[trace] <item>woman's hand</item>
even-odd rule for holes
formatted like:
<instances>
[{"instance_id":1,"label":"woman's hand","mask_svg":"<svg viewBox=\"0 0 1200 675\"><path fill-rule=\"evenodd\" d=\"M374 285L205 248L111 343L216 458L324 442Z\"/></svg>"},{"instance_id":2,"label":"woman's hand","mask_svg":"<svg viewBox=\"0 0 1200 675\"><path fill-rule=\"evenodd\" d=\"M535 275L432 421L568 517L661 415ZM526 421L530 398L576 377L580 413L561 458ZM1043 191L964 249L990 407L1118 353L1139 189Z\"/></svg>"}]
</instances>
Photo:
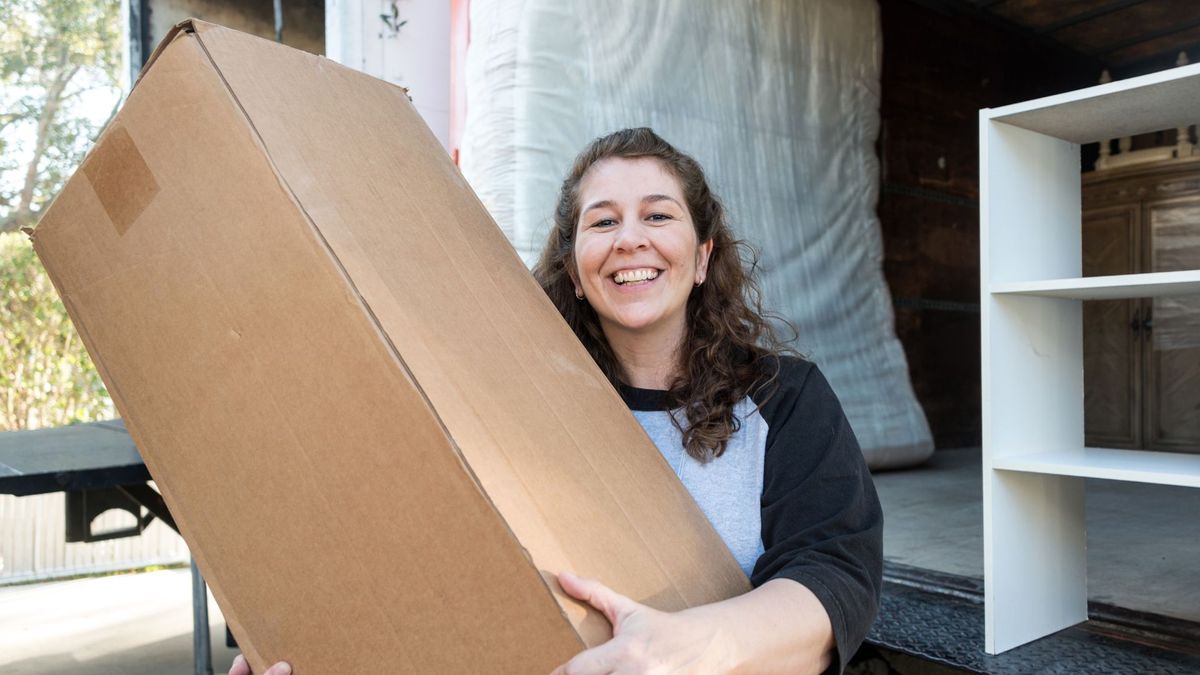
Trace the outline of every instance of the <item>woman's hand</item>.
<instances>
[{"instance_id":1,"label":"woman's hand","mask_svg":"<svg viewBox=\"0 0 1200 675\"><path fill-rule=\"evenodd\" d=\"M554 671L551 675L621 675L637 673L722 673L733 667L732 646L729 633L713 613L697 613L690 610L674 613L659 611L638 603L608 588L596 580L581 578L567 572L558 574L559 585L572 597L588 603L604 614L613 626L613 638L605 644L583 651Z\"/></svg>"},{"instance_id":2,"label":"woman's hand","mask_svg":"<svg viewBox=\"0 0 1200 675\"><path fill-rule=\"evenodd\" d=\"M228 675L251 675L251 670L247 662L242 654L238 654L235 658ZM267 669L263 675L291 675L292 670L289 664L285 662L279 662Z\"/></svg>"}]
</instances>

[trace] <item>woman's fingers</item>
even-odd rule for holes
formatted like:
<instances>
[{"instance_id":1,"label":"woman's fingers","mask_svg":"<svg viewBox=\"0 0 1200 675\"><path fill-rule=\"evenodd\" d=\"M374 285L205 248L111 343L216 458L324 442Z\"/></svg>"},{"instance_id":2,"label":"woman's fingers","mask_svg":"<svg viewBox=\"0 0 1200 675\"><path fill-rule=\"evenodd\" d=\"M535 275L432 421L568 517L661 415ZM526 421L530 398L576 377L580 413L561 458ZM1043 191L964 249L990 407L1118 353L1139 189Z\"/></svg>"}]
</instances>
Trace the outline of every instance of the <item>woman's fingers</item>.
<instances>
[{"instance_id":1,"label":"woman's fingers","mask_svg":"<svg viewBox=\"0 0 1200 675\"><path fill-rule=\"evenodd\" d=\"M622 618L641 607L638 603L614 591L596 580L577 576L569 572L564 571L557 576L560 585L566 593L579 600L587 602L606 616L616 631Z\"/></svg>"},{"instance_id":2,"label":"woman's fingers","mask_svg":"<svg viewBox=\"0 0 1200 675\"><path fill-rule=\"evenodd\" d=\"M247 662L242 654L237 654L227 675L251 675L251 671Z\"/></svg>"},{"instance_id":3,"label":"woman's fingers","mask_svg":"<svg viewBox=\"0 0 1200 675\"><path fill-rule=\"evenodd\" d=\"M245 658L242 654L238 654L235 658L229 671L229 675L251 675L251 670L249 665ZM264 675L291 675L292 670L289 664L285 662L279 662L266 670Z\"/></svg>"}]
</instances>

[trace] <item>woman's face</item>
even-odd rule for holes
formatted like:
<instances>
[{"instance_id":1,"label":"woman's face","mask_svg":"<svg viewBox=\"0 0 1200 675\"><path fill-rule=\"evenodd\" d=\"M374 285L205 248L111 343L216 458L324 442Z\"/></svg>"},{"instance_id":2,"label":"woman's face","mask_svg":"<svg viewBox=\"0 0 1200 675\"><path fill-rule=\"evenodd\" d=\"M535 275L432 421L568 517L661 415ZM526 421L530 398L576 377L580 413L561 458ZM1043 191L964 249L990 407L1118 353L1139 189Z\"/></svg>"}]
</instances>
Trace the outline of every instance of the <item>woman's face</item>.
<instances>
[{"instance_id":1,"label":"woman's face","mask_svg":"<svg viewBox=\"0 0 1200 675\"><path fill-rule=\"evenodd\" d=\"M611 336L614 330L644 334L676 331L681 339L686 324L686 302L694 286L704 280L712 241L700 243L678 181L659 160L652 158L608 158L593 165L584 176L579 187L581 210L576 226L574 282L597 313L606 334Z\"/></svg>"}]
</instances>

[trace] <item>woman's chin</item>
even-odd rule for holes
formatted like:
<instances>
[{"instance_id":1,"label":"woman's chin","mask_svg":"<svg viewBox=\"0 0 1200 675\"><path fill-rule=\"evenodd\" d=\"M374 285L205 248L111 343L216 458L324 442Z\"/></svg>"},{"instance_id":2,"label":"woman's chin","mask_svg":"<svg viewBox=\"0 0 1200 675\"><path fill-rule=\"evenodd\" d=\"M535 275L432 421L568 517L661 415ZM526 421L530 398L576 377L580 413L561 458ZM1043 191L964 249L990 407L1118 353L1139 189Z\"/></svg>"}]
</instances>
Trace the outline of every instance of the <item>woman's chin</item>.
<instances>
[{"instance_id":1,"label":"woman's chin","mask_svg":"<svg viewBox=\"0 0 1200 675\"><path fill-rule=\"evenodd\" d=\"M657 329L663 322L663 317L658 314L627 313L629 314L617 314L610 322L622 331L640 333L651 332Z\"/></svg>"}]
</instances>

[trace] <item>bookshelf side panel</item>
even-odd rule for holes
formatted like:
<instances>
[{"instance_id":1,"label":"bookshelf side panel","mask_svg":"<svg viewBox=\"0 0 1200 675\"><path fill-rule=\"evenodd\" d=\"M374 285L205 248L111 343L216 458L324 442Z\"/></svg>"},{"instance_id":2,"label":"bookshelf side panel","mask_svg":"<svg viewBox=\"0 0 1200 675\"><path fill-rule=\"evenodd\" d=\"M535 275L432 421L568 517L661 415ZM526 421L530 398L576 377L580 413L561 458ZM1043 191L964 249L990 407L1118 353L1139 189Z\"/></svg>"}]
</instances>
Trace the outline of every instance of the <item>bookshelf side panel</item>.
<instances>
[{"instance_id":1,"label":"bookshelf side panel","mask_svg":"<svg viewBox=\"0 0 1200 675\"><path fill-rule=\"evenodd\" d=\"M986 185L986 194L981 201L981 216L986 222L986 240L981 241L983 255L987 257L988 283L1076 277L1081 275L1081 171L1079 145L984 118L981 124L985 151L981 153L981 185Z\"/></svg>"},{"instance_id":2,"label":"bookshelf side panel","mask_svg":"<svg viewBox=\"0 0 1200 675\"><path fill-rule=\"evenodd\" d=\"M1079 478L999 471L985 477L985 652L996 654L1039 638L1087 619L1086 547L1084 479Z\"/></svg>"},{"instance_id":3,"label":"bookshelf side panel","mask_svg":"<svg viewBox=\"0 0 1200 675\"><path fill-rule=\"evenodd\" d=\"M1084 443L1083 369L1082 346L1082 308L1079 300L1015 295L995 295L985 299L988 316L989 376L983 398L990 412L985 461L988 465L997 458L1037 452L1082 448Z\"/></svg>"}]
</instances>

